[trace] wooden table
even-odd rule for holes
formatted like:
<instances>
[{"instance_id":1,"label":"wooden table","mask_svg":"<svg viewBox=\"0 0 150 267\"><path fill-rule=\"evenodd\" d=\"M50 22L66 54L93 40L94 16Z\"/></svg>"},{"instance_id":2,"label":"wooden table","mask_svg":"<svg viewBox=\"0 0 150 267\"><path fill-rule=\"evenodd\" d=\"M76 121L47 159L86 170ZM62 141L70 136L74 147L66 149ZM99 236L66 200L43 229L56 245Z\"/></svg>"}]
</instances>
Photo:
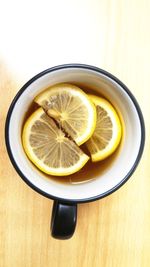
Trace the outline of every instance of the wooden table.
<instances>
[{"instance_id":1,"label":"wooden table","mask_svg":"<svg viewBox=\"0 0 150 267\"><path fill-rule=\"evenodd\" d=\"M130 0L104 0L100 1L96 0L75 1L71 0L53 1L11 1L5 0L0 9L0 32L1 36L0 47L0 109L0 168L1 172L0 179L0 267L150 267L150 261L150 138L150 98L150 34L149 30L150 24L150 1ZM114 74L129 87L139 102L145 118L147 137L145 149L142 159L136 171L130 180L120 189L108 197L96 202L79 205L78 210L78 221L76 231L72 239L65 241L54 240L50 235L49 226L52 202L35 192L22 181L15 171L10 162L6 151L4 139L4 127L6 115L9 105L16 93L27 80L37 73L51 66L71 62L85 63L98 66Z\"/></svg>"}]
</instances>

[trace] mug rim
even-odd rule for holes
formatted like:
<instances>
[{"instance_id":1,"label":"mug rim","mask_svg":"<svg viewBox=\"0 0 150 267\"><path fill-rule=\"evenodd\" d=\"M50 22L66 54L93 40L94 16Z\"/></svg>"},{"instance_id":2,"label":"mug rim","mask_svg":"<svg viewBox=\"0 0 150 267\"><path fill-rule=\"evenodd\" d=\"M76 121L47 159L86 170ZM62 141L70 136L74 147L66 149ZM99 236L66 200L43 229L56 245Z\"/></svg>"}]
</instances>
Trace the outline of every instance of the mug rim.
<instances>
[{"instance_id":1,"label":"mug rim","mask_svg":"<svg viewBox=\"0 0 150 267\"><path fill-rule=\"evenodd\" d=\"M139 105L135 97L134 96L124 83L123 83L116 77L110 73L100 68L91 65L75 63L70 63L72 64L64 64L55 66L47 69L39 73L32 78L26 83L25 83L15 96L10 105L7 115L5 125L5 142L8 154L11 162L13 166L19 175L27 185L37 192L46 197L53 200L57 200L64 203L83 203L95 201L99 199L103 198L113 193L126 183L133 173L137 167L143 153L145 141L145 128L144 119ZM31 84L35 81L48 73L59 70L63 69L67 69L68 68L78 68L91 70L102 74L114 81L122 87L122 88L128 95L132 101L136 109L139 118L141 130L141 141L139 149L138 154L132 167L121 181L116 185L112 188L108 190L104 193L92 197L81 199L74 199L60 198L47 193L36 186L25 176L19 167L13 156L13 154L11 150L9 139L9 125L12 113L15 105L19 98L22 94L28 87Z\"/></svg>"}]
</instances>

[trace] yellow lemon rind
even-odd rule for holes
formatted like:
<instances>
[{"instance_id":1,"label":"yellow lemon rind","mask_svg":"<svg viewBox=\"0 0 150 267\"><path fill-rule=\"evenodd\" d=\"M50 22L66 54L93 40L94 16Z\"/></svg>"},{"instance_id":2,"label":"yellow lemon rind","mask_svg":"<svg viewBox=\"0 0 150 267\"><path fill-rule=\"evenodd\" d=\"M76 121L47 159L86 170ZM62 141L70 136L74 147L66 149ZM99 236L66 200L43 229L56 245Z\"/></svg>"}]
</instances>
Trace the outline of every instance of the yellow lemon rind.
<instances>
[{"instance_id":1,"label":"yellow lemon rind","mask_svg":"<svg viewBox=\"0 0 150 267\"><path fill-rule=\"evenodd\" d=\"M104 98L93 95L88 95L96 106L98 105L106 110L112 121L113 125L113 136L110 142L106 148L94 154L91 154L91 158L93 162L95 162L103 160L110 156L117 148L121 140L122 134L122 128L120 120L118 115L116 111L112 105L105 99Z\"/></svg>"}]
</instances>

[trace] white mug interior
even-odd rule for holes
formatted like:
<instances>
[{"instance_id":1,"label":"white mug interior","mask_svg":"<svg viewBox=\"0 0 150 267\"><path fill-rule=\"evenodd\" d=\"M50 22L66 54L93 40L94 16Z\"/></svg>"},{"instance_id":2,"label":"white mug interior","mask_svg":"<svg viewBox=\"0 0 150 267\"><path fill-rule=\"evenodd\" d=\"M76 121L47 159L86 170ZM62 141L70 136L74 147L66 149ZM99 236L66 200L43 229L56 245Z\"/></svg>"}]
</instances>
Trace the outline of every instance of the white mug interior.
<instances>
[{"instance_id":1,"label":"white mug interior","mask_svg":"<svg viewBox=\"0 0 150 267\"><path fill-rule=\"evenodd\" d=\"M122 182L131 170L135 162L139 152L141 143L141 128L140 119L136 108L128 93L115 81L103 73L98 72L90 69L69 67L71 68L64 68L47 73L35 80L26 88L20 96L14 106L11 116L9 126L9 131L8 135L11 152L15 162L21 172L30 184L53 198L65 199L72 201L89 199L104 195ZM48 87L61 82L71 83L87 87L92 94L94 89L94 91L101 94L111 101L111 102L115 107L119 114L123 125L123 136L118 155L110 166L102 173L96 176L95 179L79 184L67 184L61 183L56 180L49 178L40 172L28 159L23 149L21 139L21 133L23 121L25 113L29 108L35 96Z\"/></svg>"}]
</instances>

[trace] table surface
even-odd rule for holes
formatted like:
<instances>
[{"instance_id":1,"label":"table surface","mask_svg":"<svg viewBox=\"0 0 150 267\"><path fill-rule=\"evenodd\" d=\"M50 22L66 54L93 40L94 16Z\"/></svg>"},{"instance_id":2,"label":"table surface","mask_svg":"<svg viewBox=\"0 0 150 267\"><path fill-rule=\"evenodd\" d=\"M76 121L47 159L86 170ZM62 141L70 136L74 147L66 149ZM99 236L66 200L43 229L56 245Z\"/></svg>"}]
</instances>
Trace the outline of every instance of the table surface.
<instances>
[{"instance_id":1,"label":"table surface","mask_svg":"<svg viewBox=\"0 0 150 267\"><path fill-rule=\"evenodd\" d=\"M150 125L149 121L150 111L149 97L150 57L150 35L149 31L150 19L149 13L150 7L150 1L132 0L91 0L33 1L1 1L0 16L0 33L1 37L0 46L0 105L1 109L0 116L0 199L0 267L41 267L46 266L61 267L150 267L150 166L149 162L150 156ZM74 62L91 64L107 70L123 81L130 89L138 100L144 115L147 135L145 150L141 161L135 173L123 187L108 197L93 203L78 205L78 220L75 234L70 240L62 241L53 239L50 235L49 226L52 202L35 192L22 181L15 171L10 162L6 151L4 139L4 125L8 108L13 98L21 86L35 74L54 65Z\"/></svg>"}]
</instances>

